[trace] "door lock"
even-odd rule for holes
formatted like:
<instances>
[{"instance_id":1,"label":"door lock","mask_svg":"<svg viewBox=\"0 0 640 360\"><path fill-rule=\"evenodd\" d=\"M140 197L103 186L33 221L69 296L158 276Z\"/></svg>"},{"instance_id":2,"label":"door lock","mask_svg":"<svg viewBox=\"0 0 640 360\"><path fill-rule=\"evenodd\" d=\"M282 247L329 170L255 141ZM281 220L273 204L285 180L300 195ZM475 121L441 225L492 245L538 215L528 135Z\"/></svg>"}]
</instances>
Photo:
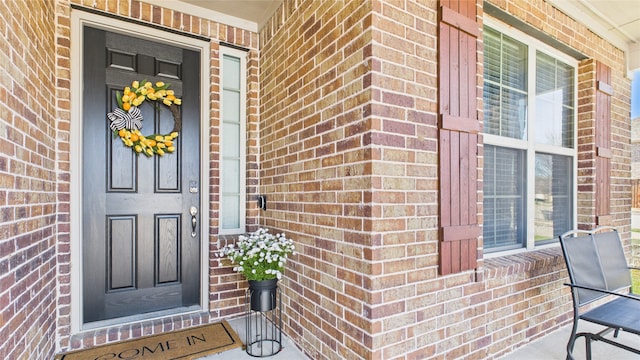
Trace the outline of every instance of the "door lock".
<instances>
[{"instance_id":1,"label":"door lock","mask_svg":"<svg viewBox=\"0 0 640 360\"><path fill-rule=\"evenodd\" d=\"M190 209L191 220L192 230L191 235L192 237L196 237L197 235L197 230L196 232L197 224L197 218L198 210L195 206L191 206Z\"/></svg>"}]
</instances>

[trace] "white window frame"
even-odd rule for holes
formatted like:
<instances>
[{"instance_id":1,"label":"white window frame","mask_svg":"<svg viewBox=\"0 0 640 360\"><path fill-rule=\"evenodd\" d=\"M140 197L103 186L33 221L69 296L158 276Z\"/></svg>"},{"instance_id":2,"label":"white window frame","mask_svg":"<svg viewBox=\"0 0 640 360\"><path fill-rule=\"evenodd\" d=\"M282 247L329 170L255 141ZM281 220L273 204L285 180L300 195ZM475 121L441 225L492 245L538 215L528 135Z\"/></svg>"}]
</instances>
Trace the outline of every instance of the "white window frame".
<instances>
[{"instance_id":1,"label":"white window frame","mask_svg":"<svg viewBox=\"0 0 640 360\"><path fill-rule=\"evenodd\" d=\"M574 227L577 222L577 201L578 131L578 60L508 25L488 16L484 16L484 25L489 27L525 44L527 48L527 74L528 78L527 87L527 140L523 140L482 133L484 144L523 150L526 152L526 201L525 208L530 209L535 203L535 155L540 152L571 157L573 166L572 199L572 223ZM536 95L536 57L537 51L547 54L573 67L574 71L574 114L573 129L574 138L573 149L535 143ZM558 247L558 241L535 246L535 211L527 211L526 218L526 226L527 232L524 247L510 250L498 250L491 252L485 252L485 258L500 256L549 247Z\"/></svg>"},{"instance_id":2,"label":"white window frame","mask_svg":"<svg viewBox=\"0 0 640 360\"><path fill-rule=\"evenodd\" d=\"M246 136L246 119L247 87L246 83L247 55L246 51L241 50L225 46L220 46L219 56L220 70L220 170L219 199L220 203L219 216L219 235L236 234L241 234L246 232ZM225 56L236 58L240 61L240 87L239 91L240 95L239 123L240 127L239 140L239 163L240 167L238 176L239 196L238 212L239 226L232 228L224 228L223 219L223 214L225 210L223 207L223 197L225 193L223 186L225 175L225 164L223 156L223 151L226 142L230 141L229 134L225 134L224 129L224 120L223 115L225 111L224 90Z\"/></svg>"}]
</instances>

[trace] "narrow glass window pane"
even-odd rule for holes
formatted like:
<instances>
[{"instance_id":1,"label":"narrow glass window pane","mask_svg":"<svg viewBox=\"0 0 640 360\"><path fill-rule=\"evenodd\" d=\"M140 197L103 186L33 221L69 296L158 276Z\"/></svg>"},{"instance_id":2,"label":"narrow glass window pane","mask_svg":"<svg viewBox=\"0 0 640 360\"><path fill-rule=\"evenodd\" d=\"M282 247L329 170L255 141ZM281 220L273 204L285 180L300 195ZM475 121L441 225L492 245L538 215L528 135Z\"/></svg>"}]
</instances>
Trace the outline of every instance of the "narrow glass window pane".
<instances>
[{"instance_id":1,"label":"narrow glass window pane","mask_svg":"<svg viewBox=\"0 0 640 360\"><path fill-rule=\"evenodd\" d=\"M223 195L221 199L221 227L224 229L236 229L240 227L240 207L239 209L240 200L239 196L235 195Z\"/></svg>"},{"instance_id":2,"label":"narrow glass window pane","mask_svg":"<svg viewBox=\"0 0 640 360\"><path fill-rule=\"evenodd\" d=\"M225 55L223 58L224 63L223 86L226 89L240 90L240 59L232 56Z\"/></svg>"},{"instance_id":3,"label":"narrow glass window pane","mask_svg":"<svg viewBox=\"0 0 640 360\"><path fill-rule=\"evenodd\" d=\"M232 123L223 123L223 132L225 137L224 146L221 150L222 155L224 158L239 159L240 155L240 145L238 141L240 137L240 124Z\"/></svg>"},{"instance_id":4,"label":"narrow glass window pane","mask_svg":"<svg viewBox=\"0 0 640 360\"><path fill-rule=\"evenodd\" d=\"M238 122L240 118L240 93L236 91L232 91L225 89L223 92L223 98L225 102L223 108L223 121L228 122Z\"/></svg>"},{"instance_id":5,"label":"narrow glass window pane","mask_svg":"<svg viewBox=\"0 0 640 360\"><path fill-rule=\"evenodd\" d=\"M554 240L561 234L571 229L572 225L573 202L572 193L573 173L571 157L557 155L536 153L535 159L535 238L536 244L550 240Z\"/></svg>"},{"instance_id":6,"label":"narrow glass window pane","mask_svg":"<svg viewBox=\"0 0 640 360\"><path fill-rule=\"evenodd\" d=\"M525 151L489 145L484 145L484 195L483 212L484 220L483 229L484 245L485 251L489 252L524 247L526 237L525 182L526 178L525 163Z\"/></svg>"},{"instance_id":7,"label":"narrow glass window pane","mask_svg":"<svg viewBox=\"0 0 640 360\"><path fill-rule=\"evenodd\" d=\"M573 68L548 55L538 52L536 59L536 133L535 137L536 143L564 147L573 148L574 137L573 133L574 115L574 72Z\"/></svg>"},{"instance_id":8,"label":"narrow glass window pane","mask_svg":"<svg viewBox=\"0 0 640 360\"><path fill-rule=\"evenodd\" d=\"M485 28L484 77L485 77L483 97L484 101L484 133L525 140L527 136L527 62L527 46L516 40L489 28Z\"/></svg>"},{"instance_id":9,"label":"narrow glass window pane","mask_svg":"<svg viewBox=\"0 0 640 360\"><path fill-rule=\"evenodd\" d=\"M221 182L221 186L223 190L223 195L238 195L240 191L240 185L238 180L240 175L240 163L239 159L224 159L222 164L225 171L222 173Z\"/></svg>"}]
</instances>

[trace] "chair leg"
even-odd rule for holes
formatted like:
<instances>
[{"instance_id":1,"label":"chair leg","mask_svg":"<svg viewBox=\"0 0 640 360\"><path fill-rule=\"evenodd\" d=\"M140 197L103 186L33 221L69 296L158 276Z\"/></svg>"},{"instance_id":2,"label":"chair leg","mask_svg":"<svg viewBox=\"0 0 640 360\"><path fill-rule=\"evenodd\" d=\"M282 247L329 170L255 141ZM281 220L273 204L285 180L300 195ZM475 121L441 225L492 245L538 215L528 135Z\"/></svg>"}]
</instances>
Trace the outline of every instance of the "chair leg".
<instances>
[{"instance_id":1,"label":"chair leg","mask_svg":"<svg viewBox=\"0 0 640 360\"><path fill-rule=\"evenodd\" d=\"M567 355L566 360L574 360L573 355L572 355L576 338L577 330L577 319L574 318L572 330L571 335L569 341L567 345Z\"/></svg>"},{"instance_id":2,"label":"chair leg","mask_svg":"<svg viewBox=\"0 0 640 360\"><path fill-rule=\"evenodd\" d=\"M591 360L591 334L587 334L585 335L586 351L586 358L587 360Z\"/></svg>"}]
</instances>

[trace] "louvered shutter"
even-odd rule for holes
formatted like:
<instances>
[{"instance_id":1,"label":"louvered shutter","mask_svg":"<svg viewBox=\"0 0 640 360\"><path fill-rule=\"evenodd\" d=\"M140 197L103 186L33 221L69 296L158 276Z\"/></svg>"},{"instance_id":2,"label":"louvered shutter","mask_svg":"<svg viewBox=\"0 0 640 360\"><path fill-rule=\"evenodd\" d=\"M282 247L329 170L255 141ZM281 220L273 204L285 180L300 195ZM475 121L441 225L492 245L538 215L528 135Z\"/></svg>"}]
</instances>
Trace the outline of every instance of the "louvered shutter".
<instances>
[{"instance_id":1,"label":"louvered shutter","mask_svg":"<svg viewBox=\"0 0 640 360\"><path fill-rule=\"evenodd\" d=\"M610 213L610 192L611 160L612 155L611 144L611 97L613 94L613 89L611 85L611 70L607 65L597 62L596 65L596 108L595 135L596 155L595 159L596 173L596 186L595 193L596 219L597 225L611 225L612 221Z\"/></svg>"},{"instance_id":2,"label":"louvered shutter","mask_svg":"<svg viewBox=\"0 0 640 360\"><path fill-rule=\"evenodd\" d=\"M441 223L440 240L440 274L448 274L476 268L477 263L478 239L481 233L477 215L477 172L478 162L477 149L480 124L478 119L477 102L477 41L480 31L476 18L476 2L461 0L441 0L439 12L439 38L438 53L439 103L440 219Z\"/></svg>"}]
</instances>

